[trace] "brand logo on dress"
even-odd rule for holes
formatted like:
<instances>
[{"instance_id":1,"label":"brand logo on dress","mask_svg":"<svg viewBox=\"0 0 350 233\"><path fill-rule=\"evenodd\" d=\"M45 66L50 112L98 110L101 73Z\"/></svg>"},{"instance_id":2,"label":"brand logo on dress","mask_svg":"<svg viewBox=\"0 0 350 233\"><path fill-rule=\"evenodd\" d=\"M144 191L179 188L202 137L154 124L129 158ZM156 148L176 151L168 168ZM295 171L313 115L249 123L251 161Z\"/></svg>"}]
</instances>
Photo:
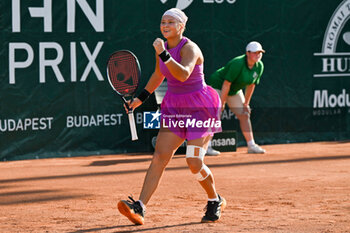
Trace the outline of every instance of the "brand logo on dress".
<instances>
[{"instance_id":1,"label":"brand logo on dress","mask_svg":"<svg viewBox=\"0 0 350 233\"><path fill-rule=\"evenodd\" d=\"M175 8L177 8L183 10L190 6L194 1L192 0L177 0L177 2ZM203 0L203 3L209 4L213 4L215 3L220 4L226 1L224 0ZM236 0L226 0L227 3L232 4L236 2ZM159 0L164 4L169 0Z\"/></svg>"},{"instance_id":2,"label":"brand logo on dress","mask_svg":"<svg viewBox=\"0 0 350 233\"><path fill-rule=\"evenodd\" d=\"M350 31L345 30L350 28L346 28L347 23L350 17L350 0L344 0L338 7L333 14L329 22L324 36L321 53L314 53L317 62L315 64L313 77L317 78L322 77L350 77Z\"/></svg>"}]
</instances>

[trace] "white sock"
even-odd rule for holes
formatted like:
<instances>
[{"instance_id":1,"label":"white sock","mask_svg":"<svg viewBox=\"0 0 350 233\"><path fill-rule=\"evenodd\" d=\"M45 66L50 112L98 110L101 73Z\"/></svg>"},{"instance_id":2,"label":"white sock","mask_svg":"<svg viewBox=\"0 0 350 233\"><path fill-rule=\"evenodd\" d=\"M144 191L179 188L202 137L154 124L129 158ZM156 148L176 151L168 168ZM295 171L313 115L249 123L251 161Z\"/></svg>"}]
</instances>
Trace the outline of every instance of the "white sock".
<instances>
[{"instance_id":1,"label":"white sock","mask_svg":"<svg viewBox=\"0 0 350 233\"><path fill-rule=\"evenodd\" d=\"M255 143L254 139L253 139L247 142L248 147L249 146L251 146L255 145Z\"/></svg>"},{"instance_id":2,"label":"white sock","mask_svg":"<svg viewBox=\"0 0 350 233\"><path fill-rule=\"evenodd\" d=\"M218 202L219 200L218 196L215 196L217 197L212 199L208 198L208 201L214 201Z\"/></svg>"},{"instance_id":3,"label":"white sock","mask_svg":"<svg viewBox=\"0 0 350 233\"><path fill-rule=\"evenodd\" d=\"M143 209L144 210L146 210L146 207L141 200L138 200L138 201Z\"/></svg>"}]
</instances>

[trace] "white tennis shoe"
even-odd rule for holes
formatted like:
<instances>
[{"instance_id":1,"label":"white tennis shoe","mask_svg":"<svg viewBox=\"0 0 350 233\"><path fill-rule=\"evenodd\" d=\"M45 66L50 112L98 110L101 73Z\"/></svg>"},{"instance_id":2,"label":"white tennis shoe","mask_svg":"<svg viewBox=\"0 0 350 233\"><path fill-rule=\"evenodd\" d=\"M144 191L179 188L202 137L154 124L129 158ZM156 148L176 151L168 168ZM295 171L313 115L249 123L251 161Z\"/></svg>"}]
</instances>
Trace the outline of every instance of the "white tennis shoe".
<instances>
[{"instance_id":1,"label":"white tennis shoe","mask_svg":"<svg viewBox=\"0 0 350 233\"><path fill-rule=\"evenodd\" d=\"M251 146L248 146L248 153L260 153L262 154L266 152L267 151L259 146L260 145L255 144Z\"/></svg>"},{"instance_id":2,"label":"white tennis shoe","mask_svg":"<svg viewBox=\"0 0 350 233\"><path fill-rule=\"evenodd\" d=\"M206 155L209 156L218 156L220 153L220 151L218 151L212 148L213 147L208 147L207 152L206 150Z\"/></svg>"}]
</instances>

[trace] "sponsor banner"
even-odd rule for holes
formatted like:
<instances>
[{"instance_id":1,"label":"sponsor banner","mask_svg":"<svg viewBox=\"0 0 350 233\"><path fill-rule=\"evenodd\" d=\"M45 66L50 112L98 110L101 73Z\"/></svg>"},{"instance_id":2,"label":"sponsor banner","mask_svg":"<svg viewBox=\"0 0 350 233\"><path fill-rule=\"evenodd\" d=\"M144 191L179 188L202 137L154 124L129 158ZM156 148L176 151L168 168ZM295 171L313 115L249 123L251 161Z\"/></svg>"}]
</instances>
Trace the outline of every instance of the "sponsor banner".
<instances>
[{"instance_id":1,"label":"sponsor banner","mask_svg":"<svg viewBox=\"0 0 350 233\"><path fill-rule=\"evenodd\" d=\"M350 93L348 93L346 89L342 89L340 93L329 93L328 89L325 89L321 90L314 90L314 96L313 107L314 109L331 108L344 108L342 107L350 108Z\"/></svg>"},{"instance_id":2,"label":"sponsor banner","mask_svg":"<svg viewBox=\"0 0 350 233\"><path fill-rule=\"evenodd\" d=\"M322 43L319 43L320 52L313 52L314 61L313 66L313 89L312 116L307 126L302 128L312 132L325 133L338 132L338 134L348 134L350 131L350 100L349 96L350 78L350 24L349 20L350 16L350 0L339 1L337 6L331 9L331 13L328 17L328 23L324 28L324 34Z\"/></svg>"},{"instance_id":3,"label":"sponsor banner","mask_svg":"<svg viewBox=\"0 0 350 233\"><path fill-rule=\"evenodd\" d=\"M237 135L236 131L222 131L224 132L216 133L214 136L211 143L213 148L221 152L233 152L237 150Z\"/></svg>"},{"instance_id":4,"label":"sponsor banner","mask_svg":"<svg viewBox=\"0 0 350 233\"><path fill-rule=\"evenodd\" d=\"M221 152L233 152L237 150L237 132L233 130L230 130L226 131L214 134L214 136L212 140L212 147L217 150ZM185 141L178 149L175 154L186 154L187 141ZM153 151L156 145L157 135L152 135L151 143L152 145ZM157 133L153 130L153 134Z\"/></svg>"},{"instance_id":5,"label":"sponsor banner","mask_svg":"<svg viewBox=\"0 0 350 233\"><path fill-rule=\"evenodd\" d=\"M106 78L106 62L110 54L119 49L129 49L138 57L142 71L142 76L138 93L143 89L153 71L155 66L153 40L160 36L159 25L161 17L165 10L174 7L182 8L189 18L184 34L200 47L205 58L204 71L206 78L234 57L244 53L246 44L253 40L259 41L266 51L263 58L265 68L260 83L256 87L250 103L252 110L251 119L257 143L282 143L286 141L325 140L350 139L349 117L350 57L350 0L302 0L295 4L283 1L268 0L264 1L222 0L158 0L154 1L134 0L132 5L127 1L103 0L70 0L64 1L42 0L9 0L0 2L0 160L53 157L152 151L149 135L162 125L157 112L157 103L153 94L135 113L139 140L135 142L130 141L130 130L122 101L111 89ZM221 114L221 126L224 131L238 130L238 143L245 143L241 137L239 123L227 107ZM172 116L166 126L178 127L182 125L199 128L218 123L207 119L197 121L192 115L188 121L174 123Z\"/></svg>"},{"instance_id":6,"label":"sponsor banner","mask_svg":"<svg viewBox=\"0 0 350 233\"><path fill-rule=\"evenodd\" d=\"M251 119L253 126L253 133L281 133L312 132L316 133L323 132L346 132L349 124L347 120L350 116L350 96L344 88L338 95L330 93L326 90L315 90L314 97L313 107L277 107L251 108ZM222 114L220 121L210 118L200 121L190 115L162 115L160 111L156 111L144 112L143 127L144 131L158 129L161 127L170 129L174 132L181 132L185 129L191 130L195 132L201 132L205 129L220 127L225 131L232 129L240 131L239 122L230 109L225 109ZM238 109L235 111L242 111L242 109ZM308 122L307 124L302 122Z\"/></svg>"},{"instance_id":7,"label":"sponsor banner","mask_svg":"<svg viewBox=\"0 0 350 233\"><path fill-rule=\"evenodd\" d=\"M329 21L328 25L325 32L322 45L322 49L320 53L314 53L316 64L313 77L317 78L326 77L330 78L335 77L350 77L350 26L348 23L350 16L350 0L346 0L341 2L335 10Z\"/></svg>"}]
</instances>

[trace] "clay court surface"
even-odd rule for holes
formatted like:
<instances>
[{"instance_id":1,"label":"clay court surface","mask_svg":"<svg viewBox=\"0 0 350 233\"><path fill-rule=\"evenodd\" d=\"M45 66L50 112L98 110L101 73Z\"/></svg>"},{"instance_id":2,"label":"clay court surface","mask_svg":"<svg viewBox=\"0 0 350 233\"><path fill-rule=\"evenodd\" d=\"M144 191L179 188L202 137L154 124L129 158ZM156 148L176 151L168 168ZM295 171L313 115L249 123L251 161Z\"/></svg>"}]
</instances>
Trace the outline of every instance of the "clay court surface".
<instances>
[{"instance_id":1,"label":"clay court surface","mask_svg":"<svg viewBox=\"0 0 350 233\"><path fill-rule=\"evenodd\" d=\"M350 142L320 142L315 143L276 145L263 146L269 152L264 155L251 155L246 153L246 147L238 148L238 152L224 153L218 157L206 157L205 161L214 173L218 192L227 200L228 204L219 223L204 224L200 223L207 197L188 169L183 155L176 155L169 164L158 189L148 205L144 226L134 226L118 212L116 207L117 201L133 194L137 200L145 173L151 159L151 155L114 155L0 162L0 232L189 232L350 232Z\"/></svg>"}]
</instances>

